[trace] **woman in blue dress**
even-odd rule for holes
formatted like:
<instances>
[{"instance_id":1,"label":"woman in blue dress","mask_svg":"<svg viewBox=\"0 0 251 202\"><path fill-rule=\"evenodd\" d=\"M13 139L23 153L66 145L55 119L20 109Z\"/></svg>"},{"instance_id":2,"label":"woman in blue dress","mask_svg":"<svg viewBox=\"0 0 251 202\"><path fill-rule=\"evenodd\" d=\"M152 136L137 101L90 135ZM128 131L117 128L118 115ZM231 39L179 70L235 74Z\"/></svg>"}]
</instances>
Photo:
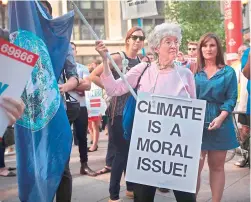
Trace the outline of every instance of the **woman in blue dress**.
<instances>
[{"instance_id":1,"label":"woman in blue dress","mask_svg":"<svg viewBox=\"0 0 251 202\"><path fill-rule=\"evenodd\" d=\"M212 195L212 202L220 202L222 197L225 183L225 175L224 166L227 150L238 147L238 142L236 138L233 122L231 114L236 104L237 98L237 80L235 72L230 66L225 65L221 43L218 37L212 33L207 33L201 37L198 48L197 67L195 77L196 85L197 99L207 100L207 107L205 117L205 122L202 141L202 147L197 186L197 194L200 187L200 176L205 160L206 154L208 157L208 163L210 174L210 184Z\"/></svg>"}]
</instances>

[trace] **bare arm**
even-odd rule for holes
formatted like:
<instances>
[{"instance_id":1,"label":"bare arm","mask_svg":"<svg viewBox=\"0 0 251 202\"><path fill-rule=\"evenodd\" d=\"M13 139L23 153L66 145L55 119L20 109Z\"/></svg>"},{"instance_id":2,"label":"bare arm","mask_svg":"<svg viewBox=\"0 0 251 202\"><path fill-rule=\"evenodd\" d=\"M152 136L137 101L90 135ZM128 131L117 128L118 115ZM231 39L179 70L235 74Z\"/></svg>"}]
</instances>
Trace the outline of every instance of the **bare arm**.
<instances>
[{"instance_id":1,"label":"bare arm","mask_svg":"<svg viewBox=\"0 0 251 202\"><path fill-rule=\"evenodd\" d=\"M74 89L78 86L79 83L77 69L76 67L77 65L74 59L73 52L71 46L70 44L68 52L64 65L65 76L67 80L64 84L59 84L59 89L61 93L62 94L66 92L68 92Z\"/></svg>"},{"instance_id":2,"label":"bare arm","mask_svg":"<svg viewBox=\"0 0 251 202\"><path fill-rule=\"evenodd\" d=\"M80 79L79 84L77 88L74 89L79 92L89 91L91 88L91 82L89 78L87 77L83 79Z\"/></svg>"},{"instance_id":3,"label":"bare arm","mask_svg":"<svg viewBox=\"0 0 251 202\"><path fill-rule=\"evenodd\" d=\"M90 80L98 86L104 89L104 87L101 81L100 77L103 71L103 64L100 64L99 66L94 69L90 75Z\"/></svg>"},{"instance_id":4,"label":"bare arm","mask_svg":"<svg viewBox=\"0 0 251 202\"><path fill-rule=\"evenodd\" d=\"M98 67L94 69L92 73L90 75L90 80L94 83L100 87L104 89L104 87L101 81L100 77L103 72L104 64L105 63L101 63ZM112 55L112 57L113 59L120 69L122 69L122 65L121 58L119 54L114 54L116 55ZM111 63L106 60L106 62L109 68L112 69L113 67Z\"/></svg>"},{"instance_id":5,"label":"bare arm","mask_svg":"<svg viewBox=\"0 0 251 202\"><path fill-rule=\"evenodd\" d=\"M71 91L77 87L79 82L77 78L75 77L71 77L65 82L67 83L57 85L59 86L59 88L60 92L63 93Z\"/></svg>"}]
</instances>

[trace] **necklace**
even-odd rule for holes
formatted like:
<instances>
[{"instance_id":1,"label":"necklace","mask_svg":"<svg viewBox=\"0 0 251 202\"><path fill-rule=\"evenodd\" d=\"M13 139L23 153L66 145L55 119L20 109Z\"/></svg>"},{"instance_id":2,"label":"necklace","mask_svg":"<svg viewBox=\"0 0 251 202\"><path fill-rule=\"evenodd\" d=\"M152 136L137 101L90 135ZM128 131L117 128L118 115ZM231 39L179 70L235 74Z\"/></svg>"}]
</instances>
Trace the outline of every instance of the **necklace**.
<instances>
[{"instance_id":1,"label":"necklace","mask_svg":"<svg viewBox=\"0 0 251 202\"><path fill-rule=\"evenodd\" d=\"M157 65L159 70L161 70L169 68L174 68L174 63L173 62L170 64L162 65L158 62L160 61L158 59L156 63Z\"/></svg>"}]
</instances>

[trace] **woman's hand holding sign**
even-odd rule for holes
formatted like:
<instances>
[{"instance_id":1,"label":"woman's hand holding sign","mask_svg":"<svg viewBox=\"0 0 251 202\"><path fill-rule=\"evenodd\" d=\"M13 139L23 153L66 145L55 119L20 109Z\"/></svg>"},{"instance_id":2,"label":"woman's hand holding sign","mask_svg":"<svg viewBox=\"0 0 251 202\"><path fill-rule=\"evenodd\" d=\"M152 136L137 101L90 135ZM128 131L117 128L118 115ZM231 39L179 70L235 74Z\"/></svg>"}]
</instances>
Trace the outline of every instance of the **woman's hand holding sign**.
<instances>
[{"instance_id":1,"label":"woman's hand holding sign","mask_svg":"<svg viewBox=\"0 0 251 202\"><path fill-rule=\"evenodd\" d=\"M0 103L0 107L4 108L8 117L9 121L9 125L13 125L16 121L16 120L20 119L22 114L23 114L25 106L22 100L16 100L12 98L5 96L7 97L2 97L2 102Z\"/></svg>"}]
</instances>

